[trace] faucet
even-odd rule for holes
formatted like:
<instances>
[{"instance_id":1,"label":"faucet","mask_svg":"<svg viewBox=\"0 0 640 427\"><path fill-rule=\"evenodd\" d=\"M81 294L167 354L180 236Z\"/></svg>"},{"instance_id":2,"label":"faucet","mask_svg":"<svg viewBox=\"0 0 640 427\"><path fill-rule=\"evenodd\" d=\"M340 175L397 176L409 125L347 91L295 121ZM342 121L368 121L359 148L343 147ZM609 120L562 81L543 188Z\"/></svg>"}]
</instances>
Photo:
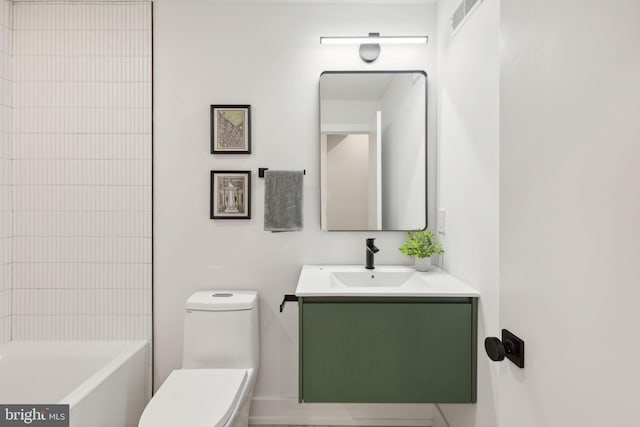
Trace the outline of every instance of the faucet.
<instances>
[{"instance_id":1,"label":"faucet","mask_svg":"<svg viewBox=\"0 0 640 427\"><path fill-rule=\"evenodd\" d=\"M367 238L366 241L366 264L365 268L370 270L375 268L374 263L374 254L378 252L379 250L374 244L374 242L375 238Z\"/></svg>"}]
</instances>

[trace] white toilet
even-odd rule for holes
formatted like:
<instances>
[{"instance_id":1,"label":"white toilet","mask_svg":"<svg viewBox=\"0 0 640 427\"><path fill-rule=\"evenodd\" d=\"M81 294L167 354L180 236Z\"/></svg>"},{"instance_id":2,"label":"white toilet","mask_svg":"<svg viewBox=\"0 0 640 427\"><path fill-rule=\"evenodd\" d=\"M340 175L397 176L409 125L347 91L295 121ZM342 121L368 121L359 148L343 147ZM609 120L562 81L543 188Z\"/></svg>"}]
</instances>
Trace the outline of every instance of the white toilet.
<instances>
[{"instance_id":1,"label":"white toilet","mask_svg":"<svg viewBox=\"0 0 640 427\"><path fill-rule=\"evenodd\" d=\"M259 363L259 341L257 292L247 291L200 291L192 295L185 303L183 360L182 369L173 370L146 407L139 421L139 427L246 427L248 423L249 409Z\"/></svg>"}]
</instances>

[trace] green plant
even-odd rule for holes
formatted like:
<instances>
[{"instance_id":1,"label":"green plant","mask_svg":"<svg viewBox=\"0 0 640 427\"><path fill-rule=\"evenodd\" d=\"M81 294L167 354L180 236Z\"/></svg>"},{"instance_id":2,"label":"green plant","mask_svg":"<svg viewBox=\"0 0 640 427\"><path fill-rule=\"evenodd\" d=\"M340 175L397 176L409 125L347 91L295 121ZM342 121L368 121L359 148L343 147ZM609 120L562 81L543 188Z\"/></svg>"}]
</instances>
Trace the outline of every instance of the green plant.
<instances>
[{"instance_id":1,"label":"green plant","mask_svg":"<svg viewBox=\"0 0 640 427\"><path fill-rule=\"evenodd\" d=\"M406 255L419 258L426 258L431 256L434 254L440 254L444 253L442 246L434 238L432 231L416 231L407 233L407 239L399 250Z\"/></svg>"}]
</instances>

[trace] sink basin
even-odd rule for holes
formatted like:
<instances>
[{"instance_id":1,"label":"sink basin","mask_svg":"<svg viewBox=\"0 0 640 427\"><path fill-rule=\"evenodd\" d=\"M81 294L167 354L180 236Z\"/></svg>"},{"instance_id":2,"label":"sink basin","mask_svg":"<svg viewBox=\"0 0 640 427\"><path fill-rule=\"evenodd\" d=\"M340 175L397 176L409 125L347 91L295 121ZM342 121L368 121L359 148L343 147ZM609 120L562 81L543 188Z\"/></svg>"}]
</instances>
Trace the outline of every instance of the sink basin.
<instances>
[{"instance_id":1,"label":"sink basin","mask_svg":"<svg viewBox=\"0 0 640 427\"><path fill-rule=\"evenodd\" d=\"M368 296L377 297L407 296L424 297L478 297L479 293L475 290L456 278L437 268L431 270L427 272L417 272L414 268L406 266L378 266L372 270L365 269L364 266L352 266L304 265L300 274L296 290L296 297L319 297L344 296L361 297Z\"/></svg>"},{"instance_id":2,"label":"sink basin","mask_svg":"<svg viewBox=\"0 0 640 427\"><path fill-rule=\"evenodd\" d=\"M380 271L371 270L363 271L335 271L330 273L331 282L331 286L361 287L397 287L402 285L415 273L414 269L390 271L386 270Z\"/></svg>"}]
</instances>

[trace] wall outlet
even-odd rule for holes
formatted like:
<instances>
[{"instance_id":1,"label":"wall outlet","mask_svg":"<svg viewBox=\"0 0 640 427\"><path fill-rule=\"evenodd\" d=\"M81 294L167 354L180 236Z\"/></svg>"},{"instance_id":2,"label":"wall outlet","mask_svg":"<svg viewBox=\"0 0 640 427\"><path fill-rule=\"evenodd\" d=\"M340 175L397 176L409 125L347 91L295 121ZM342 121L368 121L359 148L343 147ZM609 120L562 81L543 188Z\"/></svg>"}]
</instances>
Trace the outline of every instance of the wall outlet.
<instances>
[{"instance_id":1,"label":"wall outlet","mask_svg":"<svg viewBox=\"0 0 640 427\"><path fill-rule=\"evenodd\" d=\"M437 229L438 233L445 234L446 232L446 210L444 209L438 209L437 225Z\"/></svg>"}]
</instances>

